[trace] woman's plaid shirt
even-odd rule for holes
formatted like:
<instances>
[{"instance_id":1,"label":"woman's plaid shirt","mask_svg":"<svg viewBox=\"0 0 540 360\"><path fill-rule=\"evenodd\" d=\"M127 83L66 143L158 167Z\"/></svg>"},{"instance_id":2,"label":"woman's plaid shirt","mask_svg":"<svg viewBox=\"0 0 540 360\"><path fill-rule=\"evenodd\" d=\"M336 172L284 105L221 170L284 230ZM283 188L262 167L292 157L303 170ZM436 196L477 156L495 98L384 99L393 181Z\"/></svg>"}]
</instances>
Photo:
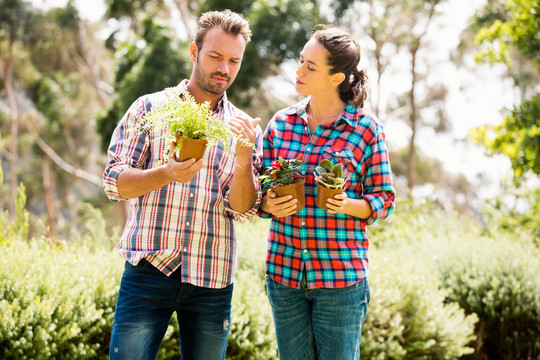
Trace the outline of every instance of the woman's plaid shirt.
<instances>
[{"instance_id":1,"label":"woman's plaid shirt","mask_svg":"<svg viewBox=\"0 0 540 360\"><path fill-rule=\"evenodd\" d=\"M310 135L306 115L308 99L276 113L265 131L263 142L263 164L265 169L280 156L286 159L297 158L300 154L306 163L302 168L302 174L306 176L306 207L290 216L272 219L269 237L266 264L266 274L276 281L290 287L299 288L303 267L307 272L308 288L340 288L355 284L368 275L368 247L367 226L390 215L394 209L395 194L392 182L391 172L382 124L375 118L349 104L336 122L318 128ZM352 198L363 198L370 202L373 212L371 217L365 220L343 214L332 214L316 206L316 185L313 171L320 161L324 158L343 163L347 176L347 197ZM262 217L271 217L267 214L259 212Z\"/></svg>"},{"instance_id":2,"label":"woman's plaid shirt","mask_svg":"<svg viewBox=\"0 0 540 360\"><path fill-rule=\"evenodd\" d=\"M233 281L236 265L236 240L233 219L239 220L251 217L256 211L260 202L260 193L252 209L245 213L237 213L228 206L228 196L236 160L218 144L205 154L205 165L195 178L186 184L175 182L140 197L129 200L129 212L125 228L118 246L121 256L134 265L144 258L168 276L182 264L182 281L201 287L220 288L230 285ZM186 89L187 79L171 92L167 90L141 97L133 103L113 133L108 153L109 161L104 173L104 189L109 199L115 201L124 200L118 193L117 178L124 169L129 167L148 169L156 166L164 149L169 147L162 136L164 129L144 133L134 129L136 125L152 108L164 102L172 96L177 96ZM228 102L225 93L218 106L217 113L224 122L241 111ZM256 153L262 154L262 130L258 129ZM254 152L254 164L260 166L261 159ZM231 150L236 144L231 142ZM254 172L254 182L258 173Z\"/></svg>"}]
</instances>

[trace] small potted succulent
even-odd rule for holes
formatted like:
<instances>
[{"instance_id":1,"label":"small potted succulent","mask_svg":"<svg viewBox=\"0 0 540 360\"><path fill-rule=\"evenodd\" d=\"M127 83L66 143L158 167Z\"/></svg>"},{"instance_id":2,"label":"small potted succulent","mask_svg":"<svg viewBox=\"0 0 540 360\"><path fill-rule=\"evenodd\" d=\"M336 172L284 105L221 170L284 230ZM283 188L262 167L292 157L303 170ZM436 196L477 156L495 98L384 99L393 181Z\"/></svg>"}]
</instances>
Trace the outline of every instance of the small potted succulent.
<instances>
[{"instance_id":1,"label":"small potted succulent","mask_svg":"<svg viewBox=\"0 0 540 360\"><path fill-rule=\"evenodd\" d=\"M295 159L285 159L280 157L275 161L271 163L271 166L266 169L264 174L259 177L259 181L263 186L263 191L266 191L271 188L279 197L287 195L291 195L297 199L297 211L305 206L305 193L304 189L305 181L305 177L300 174L301 166L306 163L302 161L300 156Z\"/></svg>"},{"instance_id":2,"label":"small potted succulent","mask_svg":"<svg viewBox=\"0 0 540 360\"><path fill-rule=\"evenodd\" d=\"M176 140L176 146L173 152L175 157L179 162L191 158L199 159L204 156L206 148L212 148L220 141L225 151L230 151L229 139L234 138L255 149L255 145L233 133L227 124L211 112L209 100L199 105L187 91L183 91L179 96L170 87L167 91L172 91L173 95L167 102L155 108L143 118L142 122L137 126L140 131L148 131L158 129L165 129L164 139L170 144L172 140ZM166 162L168 157L168 147L161 158L160 164Z\"/></svg>"},{"instance_id":3,"label":"small potted succulent","mask_svg":"<svg viewBox=\"0 0 540 360\"><path fill-rule=\"evenodd\" d=\"M328 198L333 198L335 194L343 193L346 188L346 181L343 172L343 165L339 163L334 165L330 160L324 158L315 169L315 178L317 185L317 205L323 209L328 210L327 206L326 206Z\"/></svg>"}]
</instances>

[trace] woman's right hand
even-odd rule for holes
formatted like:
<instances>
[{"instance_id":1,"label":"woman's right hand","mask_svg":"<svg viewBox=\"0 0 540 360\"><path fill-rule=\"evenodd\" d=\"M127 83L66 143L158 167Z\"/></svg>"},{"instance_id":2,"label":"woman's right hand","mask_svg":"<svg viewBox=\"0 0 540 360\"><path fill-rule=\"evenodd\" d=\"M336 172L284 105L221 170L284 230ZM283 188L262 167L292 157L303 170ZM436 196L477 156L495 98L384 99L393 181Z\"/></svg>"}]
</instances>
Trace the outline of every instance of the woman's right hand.
<instances>
[{"instance_id":1,"label":"woman's right hand","mask_svg":"<svg viewBox=\"0 0 540 360\"><path fill-rule=\"evenodd\" d=\"M273 215L278 218L288 216L294 214L296 210L297 204L297 200L293 199L291 195L281 196L283 197L278 197L276 193L269 189L263 197L261 201L260 209L265 212Z\"/></svg>"}]
</instances>

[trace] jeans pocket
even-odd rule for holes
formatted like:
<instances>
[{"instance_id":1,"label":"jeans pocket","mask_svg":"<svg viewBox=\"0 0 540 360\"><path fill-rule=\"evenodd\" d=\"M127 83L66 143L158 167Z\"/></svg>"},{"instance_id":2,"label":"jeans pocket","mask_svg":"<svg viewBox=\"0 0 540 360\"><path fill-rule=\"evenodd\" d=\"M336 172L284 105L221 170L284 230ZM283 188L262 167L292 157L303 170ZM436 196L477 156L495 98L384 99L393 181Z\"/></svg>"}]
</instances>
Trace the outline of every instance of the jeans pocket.
<instances>
[{"instance_id":1,"label":"jeans pocket","mask_svg":"<svg viewBox=\"0 0 540 360\"><path fill-rule=\"evenodd\" d=\"M126 260L125 267L125 271L145 272L146 272L151 268L152 268L151 264L145 259L141 259L137 264L138 265L133 265L127 261Z\"/></svg>"}]
</instances>

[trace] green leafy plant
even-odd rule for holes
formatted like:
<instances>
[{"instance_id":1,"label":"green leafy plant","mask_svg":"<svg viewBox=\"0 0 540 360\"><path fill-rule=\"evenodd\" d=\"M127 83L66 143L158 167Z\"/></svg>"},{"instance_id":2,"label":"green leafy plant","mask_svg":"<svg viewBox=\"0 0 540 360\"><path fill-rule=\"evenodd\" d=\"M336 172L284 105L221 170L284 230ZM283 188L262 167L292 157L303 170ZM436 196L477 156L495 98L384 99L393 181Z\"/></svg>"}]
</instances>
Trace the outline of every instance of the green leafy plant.
<instances>
[{"instance_id":1,"label":"green leafy plant","mask_svg":"<svg viewBox=\"0 0 540 360\"><path fill-rule=\"evenodd\" d=\"M301 155L297 159L285 159L280 157L275 161L271 163L271 166L266 169L264 174L259 177L259 181L263 186L263 191L267 190L271 187L275 187L289 185L300 181L304 179L304 176L300 175L300 167L306 163L300 160Z\"/></svg>"},{"instance_id":2,"label":"green leafy plant","mask_svg":"<svg viewBox=\"0 0 540 360\"><path fill-rule=\"evenodd\" d=\"M137 129L141 131L148 131L162 129L166 129L164 135L167 144L176 139L176 143L175 152L181 149L184 139L202 139L207 141L207 145L209 149L221 142L224 150L230 152L230 145L229 140L234 137L244 145L255 148L254 144L232 132L227 124L218 117L214 115L210 109L210 102L197 103L191 94L184 90L179 96L175 95L163 104L153 110L138 124ZM168 155L166 152L162 161L166 160ZM169 87L168 91L175 91Z\"/></svg>"},{"instance_id":3,"label":"green leafy plant","mask_svg":"<svg viewBox=\"0 0 540 360\"><path fill-rule=\"evenodd\" d=\"M343 173L344 169L342 164L340 163L334 165L330 160L324 158L318 165L315 169L315 178L318 184L327 188L334 189L344 189L346 181Z\"/></svg>"}]
</instances>

